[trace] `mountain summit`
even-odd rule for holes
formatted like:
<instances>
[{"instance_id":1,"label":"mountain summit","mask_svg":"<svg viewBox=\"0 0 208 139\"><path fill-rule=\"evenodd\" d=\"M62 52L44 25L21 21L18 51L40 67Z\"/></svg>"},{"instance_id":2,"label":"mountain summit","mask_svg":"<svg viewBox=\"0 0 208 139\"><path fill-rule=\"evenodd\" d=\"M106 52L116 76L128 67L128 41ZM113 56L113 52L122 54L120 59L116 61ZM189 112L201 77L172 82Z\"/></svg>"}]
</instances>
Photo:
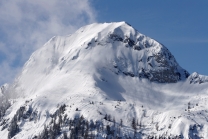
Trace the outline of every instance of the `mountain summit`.
<instances>
[{"instance_id":1,"label":"mountain summit","mask_svg":"<svg viewBox=\"0 0 208 139\"><path fill-rule=\"evenodd\" d=\"M80 136L88 135L89 127L85 125L80 127L80 124L86 119L84 123L90 121L90 130L100 138L113 137L118 136L123 138L136 136L141 138L165 135L174 137L180 135L187 137L194 132L189 131L190 127L194 126L194 121L189 117L193 117L200 123L207 121L196 114L206 108L206 101L200 98L208 98L205 94L208 93L207 84L204 76L193 74L190 77L188 72L179 66L174 57L165 46L154 40L140 33L131 26L125 22L117 22L115 23L96 23L82 27L73 34L66 36L58 36L51 39L42 47L33 53L24 66L21 74L16 79L13 84L8 86L0 96L5 94L12 97L2 105L0 105L0 136L4 138L13 138L13 137L25 139L30 138L58 138ZM205 125L204 128L196 129L199 137L200 130L208 128ZM196 84L202 77L204 81L203 84ZM137 120L137 124L132 126L132 119ZM132 135L137 133L136 129L140 129L138 135ZM203 93L196 97L199 90ZM195 108L195 104L204 106ZM194 116L189 114L190 110ZM204 117L208 113L203 113ZM119 131L116 127L120 126Z\"/></svg>"},{"instance_id":2,"label":"mountain summit","mask_svg":"<svg viewBox=\"0 0 208 139\"><path fill-rule=\"evenodd\" d=\"M138 32L131 26L125 22L117 22L115 23L105 23L101 24L97 23L85 26L81 28L71 35L63 37L54 37L47 42L44 46L32 54L32 55L24 66L22 73L16 81L19 96L20 92L29 93L34 93L37 89L49 87L50 89L53 83L55 88L59 84L69 80L75 80L74 83L78 88L72 90L78 90L80 83L85 75L87 77L93 82L105 80L106 76L113 74L119 76L127 76L139 78L145 78L151 81L162 83L174 83L181 80L185 80L189 76L188 72L180 67L176 61L173 55L169 52L167 48L158 42ZM77 74L77 77L71 76Z\"/></svg>"},{"instance_id":3,"label":"mountain summit","mask_svg":"<svg viewBox=\"0 0 208 139\"><path fill-rule=\"evenodd\" d=\"M68 73L72 67L87 73L95 74L104 67L119 75L124 75L133 77L146 78L152 81L163 83L171 83L186 79L190 75L187 71L181 68L176 61L173 55L169 52L167 48L158 42L140 33L128 24L125 22L119 22L117 23L108 23L100 24L96 23L81 28L73 34L65 37L54 37L40 49L33 53L29 60L24 67L20 82L24 80L28 76L38 83L40 83L34 74L43 75L52 75L51 72L55 72L58 74ZM31 86L34 86L33 82Z\"/></svg>"}]
</instances>

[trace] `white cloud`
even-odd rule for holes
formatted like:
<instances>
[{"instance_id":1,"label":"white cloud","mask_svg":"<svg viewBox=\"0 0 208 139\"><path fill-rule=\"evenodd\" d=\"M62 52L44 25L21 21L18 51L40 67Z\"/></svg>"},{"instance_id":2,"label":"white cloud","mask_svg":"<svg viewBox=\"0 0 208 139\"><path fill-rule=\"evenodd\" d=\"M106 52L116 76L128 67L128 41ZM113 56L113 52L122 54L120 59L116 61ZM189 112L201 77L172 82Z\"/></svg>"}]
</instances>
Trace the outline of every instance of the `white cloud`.
<instances>
[{"instance_id":1,"label":"white cloud","mask_svg":"<svg viewBox=\"0 0 208 139\"><path fill-rule=\"evenodd\" d=\"M44 0L1 0L0 3L0 65L1 69L0 76L0 84L11 81L28 58L34 50L40 47L48 40L52 37L58 35L66 35L72 33L77 29L82 26L90 23L95 22L96 16L95 11L90 4L89 0L52 0L48 1Z\"/></svg>"}]
</instances>

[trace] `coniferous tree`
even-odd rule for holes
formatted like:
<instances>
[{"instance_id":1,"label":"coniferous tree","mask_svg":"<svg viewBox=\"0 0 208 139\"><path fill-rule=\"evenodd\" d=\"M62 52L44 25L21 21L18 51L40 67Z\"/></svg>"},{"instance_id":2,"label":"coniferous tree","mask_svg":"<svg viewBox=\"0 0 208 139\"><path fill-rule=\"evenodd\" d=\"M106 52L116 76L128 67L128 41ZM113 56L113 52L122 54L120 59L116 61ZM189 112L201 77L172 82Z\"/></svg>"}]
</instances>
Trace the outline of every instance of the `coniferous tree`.
<instances>
[{"instance_id":1,"label":"coniferous tree","mask_svg":"<svg viewBox=\"0 0 208 139\"><path fill-rule=\"evenodd\" d=\"M61 113L59 116L59 122L58 122L60 125L61 126L63 122Z\"/></svg>"},{"instance_id":2,"label":"coniferous tree","mask_svg":"<svg viewBox=\"0 0 208 139\"><path fill-rule=\"evenodd\" d=\"M105 124L101 123L101 131L104 132L104 125Z\"/></svg>"},{"instance_id":3,"label":"coniferous tree","mask_svg":"<svg viewBox=\"0 0 208 139\"><path fill-rule=\"evenodd\" d=\"M97 134L100 130L100 124L97 120L96 122L96 124Z\"/></svg>"},{"instance_id":4,"label":"coniferous tree","mask_svg":"<svg viewBox=\"0 0 208 139\"><path fill-rule=\"evenodd\" d=\"M110 135L111 134L111 130L109 125L107 125L106 128L107 135Z\"/></svg>"},{"instance_id":5,"label":"coniferous tree","mask_svg":"<svg viewBox=\"0 0 208 139\"><path fill-rule=\"evenodd\" d=\"M136 135L137 126L136 123L136 119L134 117L132 120L132 127L134 130L134 138Z\"/></svg>"},{"instance_id":6,"label":"coniferous tree","mask_svg":"<svg viewBox=\"0 0 208 139\"><path fill-rule=\"evenodd\" d=\"M74 136L76 138L78 138L79 128L76 126L74 129L74 133L75 131Z\"/></svg>"},{"instance_id":7,"label":"coniferous tree","mask_svg":"<svg viewBox=\"0 0 208 139\"><path fill-rule=\"evenodd\" d=\"M90 122L90 129L93 130L95 126L94 122L93 121L92 119Z\"/></svg>"},{"instance_id":8,"label":"coniferous tree","mask_svg":"<svg viewBox=\"0 0 208 139\"><path fill-rule=\"evenodd\" d=\"M84 139L88 139L89 135L88 134L89 130L87 129L86 128L84 135Z\"/></svg>"},{"instance_id":9,"label":"coniferous tree","mask_svg":"<svg viewBox=\"0 0 208 139\"><path fill-rule=\"evenodd\" d=\"M69 115L65 114L63 119L64 125L67 124L67 116Z\"/></svg>"},{"instance_id":10,"label":"coniferous tree","mask_svg":"<svg viewBox=\"0 0 208 139\"><path fill-rule=\"evenodd\" d=\"M57 125L54 121L53 127L53 131L55 136L60 134L61 132L60 123L57 123Z\"/></svg>"},{"instance_id":11,"label":"coniferous tree","mask_svg":"<svg viewBox=\"0 0 208 139\"><path fill-rule=\"evenodd\" d=\"M17 123L18 122L17 115L15 114L11 122L9 129L8 138L11 138L16 135L17 132L19 132L19 127Z\"/></svg>"},{"instance_id":12,"label":"coniferous tree","mask_svg":"<svg viewBox=\"0 0 208 139\"><path fill-rule=\"evenodd\" d=\"M69 123L69 130L71 130L72 124L72 120L70 120Z\"/></svg>"},{"instance_id":13,"label":"coniferous tree","mask_svg":"<svg viewBox=\"0 0 208 139\"><path fill-rule=\"evenodd\" d=\"M46 125L44 125L44 129L43 132L42 132L40 137L43 139L48 139L49 137L49 135Z\"/></svg>"},{"instance_id":14,"label":"coniferous tree","mask_svg":"<svg viewBox=\"0 0 208 139\"><path fill-rule=\"evenodd\" d=\"M63 137L64 139L68 139L67 134L68 133L64 132Z\"/></svg>"},{"instance_id":15,"label":"coniferous tree","mask_svg":"<svg viewBox=\"0 0 208 139\"><path fill-rule=\"evenodd\" d=\"M108 115L106 114L104 118L106 120L108 120Z\"/></svg>"},{"instance_id":16,"label":"coniferous tree","mask_svg":"<svg viewBox=\"0 0 208 139\"><path fill-rule=\"evenodd\" d=\"M111 121L111 115L109 113L108 117L108 121Z\"/></svg>"},{"instance_id":17,"label":"coniferous tree","mask_svg":"<svg viewBox=\"0 0 208 139\"><path fill-rule=\"evenodd\" d=\"M123 125L123 121L124 120L120 119L120 124L121 128Z\"/></svg>"},{"instance_id":18,"label":"coniferous tree","mask_svg":"<svg viewBox=\"0 0 208 139\"><path fill-rule=\"evenodd\" d=\"M115 128L116 120L115 122L115 117L113 117L113 125Z\"/></svg>"},{"instance_id":19,"label":"coniferous tree","mask_svg":"<svg viewBox=\"0 0 208 139\"><path fill-rule=\"evenodd\" d=\"M55 139L56 135L53 133L55 133L52 128L52 125L49 129L49 135L50 139Z\"/></svg>"},{"instance_id":20,"label":"coniferous tree","mask_svg":"<svg viewBox=\"0 0 208 139\"><path fill-rule=\"evenodd\" d=\"M3 97L0 97L0 120L1 120L3 116L4 116L6 111L11 105L7 98L5 96L1 96Z\"/></svg>"},{"instance_id":21,"label":"coniferous tree","mask_svg":"<svg viewBox=\"0 0 208 139\"><path fill-rule=\"evenodd\" d=\"M84 137L85 130L84 126L85 128L84 121L83 124L81 127L81 136Z\"/></svg>"},{"instance_id":22,"label":"coniferous tree","mask_svg":"<svg viewBox=\"0 0 208 139\"><path fill-rule=\"evenodd\" d=\"M157 131L159 130L159 126L157 122L155 126L155 127Z\"/></svg>"},{"instance_id":23,"label":"coniferous tree","mask_svg":"<svg viewBox=\"0 0 208 139\"><path fill-rule=\"evenodd\" d=\"M132 120L132 124L131 124L133 129L136 130L137 126L136 128L136 119L134 117Z\"/></svg>"},{"instance_id":24,"label":"coniferous tree","mask_svg":"<svg viewBox=\"0 0 208 139\"><path fill-rule=\"evenodd\" d=\"M85 132L84 137L86 139L89 137L89 123L90 122L86 121L86 128Z\"/></svg>"}]
</instances>

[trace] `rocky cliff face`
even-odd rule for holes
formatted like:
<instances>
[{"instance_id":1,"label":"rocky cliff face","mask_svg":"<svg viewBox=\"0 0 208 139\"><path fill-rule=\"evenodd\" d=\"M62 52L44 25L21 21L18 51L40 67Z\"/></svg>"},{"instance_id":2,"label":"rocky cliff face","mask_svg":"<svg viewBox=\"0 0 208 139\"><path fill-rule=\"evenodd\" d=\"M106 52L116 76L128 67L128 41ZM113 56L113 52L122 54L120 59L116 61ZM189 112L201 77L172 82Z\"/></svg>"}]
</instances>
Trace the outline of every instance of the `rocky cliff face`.
<instances>
[{"instance_id":1,"label":"rocky cliff face","mask_svg":"<svg viewBox=\"0 0 208 139\"><path fill-rule=\"evenodd\" d=\"M113 42L117 41L121 42L128 50L128 46L129 47L138 53L139 60L134 63L139 66L135 67L137 68L136 72L130 71L120 68L119 63L124 63L119 60L115 62L116 64L115 68L117 68L126 75L132 76L133 77L135 76L140 77L147 78L151 81L154 81L162 83L171 83L186 79L189 75L189 73L178 65L174 57L169 51L166 47L152 39L151 39L140 34L140 35L135 36L134 40L133 40L126 36L123 38L119 36L115 34L111 34L109 35ZM135 38L137 38L136 41L135 40L134 42Z\"/></svg>"},{"instance_id":2,"label":"rocky cliff face","mask_svg":"<svg viewBox=\"0 0 208 139\"><path fill-rule=\"evenodd\" d=\"M113 43L118 43L118 45L114 47L119 47L124 46L126 50L131 49L133 50L136 56L137 54L138 60L136 61L130 62L130 64L126 64L122 65L124 63L123 60L125 61L125 57L118 57L114 64L114 67L124 74L127 75L134 77L135 76L140 77L147 78L151 81L154 81L162 83L171 83L186 79L189 75L189 73L185 70L180 67L176 61L174 57L165 46L164 46L158 42L144 35L139 33L138 31L134 29L128 24L124 22L119 26L114 28L113 31L109 31L108 36L104 36L104 39L96 40L97 44L103 44L103 42L108 43L106 42ZM136 70L131 70L131 66ZM130 57L128 57L129 61Z\"/></svg>"}]
</instances>

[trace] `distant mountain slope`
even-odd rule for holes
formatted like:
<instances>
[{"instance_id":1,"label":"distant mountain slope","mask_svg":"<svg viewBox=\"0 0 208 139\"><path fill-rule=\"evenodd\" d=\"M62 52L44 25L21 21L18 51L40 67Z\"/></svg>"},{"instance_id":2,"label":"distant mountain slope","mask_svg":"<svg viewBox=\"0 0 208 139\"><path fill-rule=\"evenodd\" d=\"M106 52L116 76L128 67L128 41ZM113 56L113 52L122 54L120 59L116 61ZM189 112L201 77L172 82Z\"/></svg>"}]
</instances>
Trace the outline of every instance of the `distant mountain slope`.
<instances>
[{"instance_id":1,"label":"distant mountain slope","mask_svg":"<svg viewBox=\"0 0 208 139\"><path fill-rule=\"evenodd\" d=\"M82 27L73 34L64 37L58 36L51 39L41 48L33 53L24 66L22 72L15 81L6 91L6 95L13 96L9 101L6 101L2 108L0 124L0 136L3 138L20 138L24 139L33 138L62 138L67 136L68 138L95 135L99 138L103 138L110 137L114 138L119 137L126 138L136 136L139 138L144 138L156 136L173 137L182 137L186 138L194 136L199 137L208 137L206 133L208 126L206 125L208 113L207 114L208 85L205 81L203 84L189 84L193 77L195 83L195 77L202 77L194 74L190 76L188 72L179 66L174 57L165 46L154 40L140 33L124 21L114 23L97 23Z\"/></svg>"},{"instance_id":2,"label":"distant mountain slope","mask_svg":"<svg viewBox=\"0 0 208 139\"><path fill-rule=\"evenodd\" d=\"M208 82L208 76L201 75L195 72L191 74L188 79L190 80L190 83L199 83L199 84L203 83Z\"/></svg>"},{"instance_id":3,"label":"distant mountain slope","mask_svg":"<svg viewBox=\"0 0 208 139\"><path fill-rule=\"evenodd\" d=\"M5 95L5 93L9 86L8 84L5 84L1 86L0 89L0 95L1 97L4 93Z\"/></svg>"}]
</instances>

